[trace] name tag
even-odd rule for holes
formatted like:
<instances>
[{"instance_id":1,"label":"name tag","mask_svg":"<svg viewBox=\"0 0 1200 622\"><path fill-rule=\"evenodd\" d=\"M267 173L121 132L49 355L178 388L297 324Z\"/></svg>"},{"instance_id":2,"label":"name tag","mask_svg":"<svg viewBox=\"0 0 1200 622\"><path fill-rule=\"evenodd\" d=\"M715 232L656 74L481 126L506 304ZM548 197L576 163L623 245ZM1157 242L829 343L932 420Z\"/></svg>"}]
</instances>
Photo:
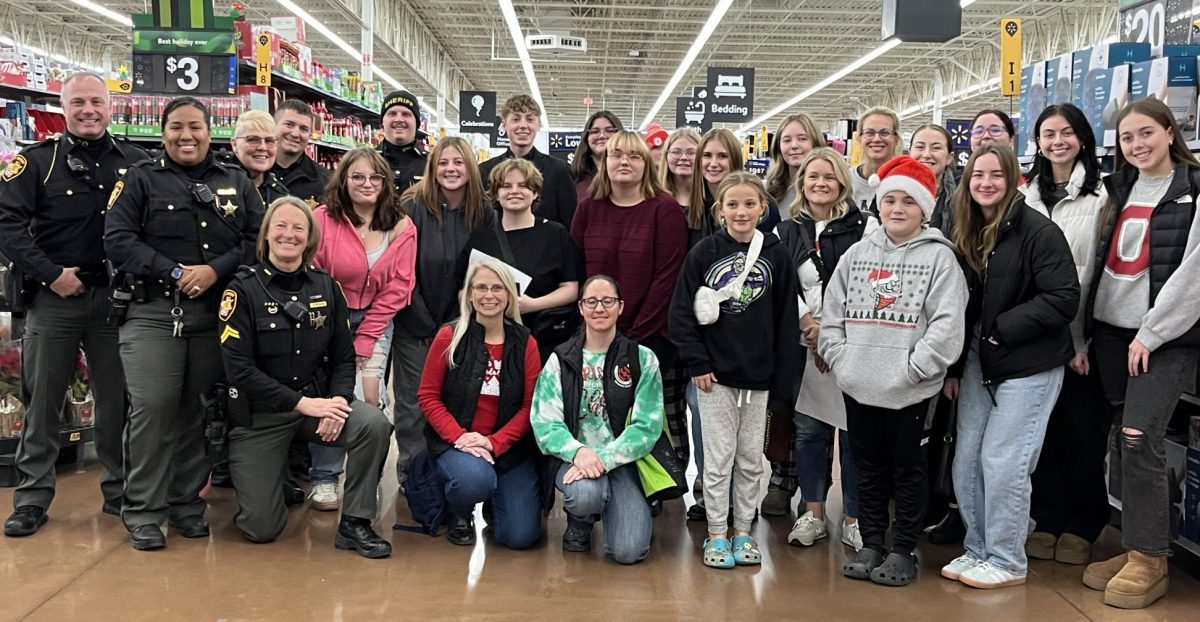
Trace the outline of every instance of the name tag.
<instances>
[{"instance_id":1,"label":"name tag","mask_svg":"<svg viewBox=\"0 0 1200 622\"><path fill-rule=\"evenodd\" d=\"M216 193L220 196L236 196L237 192L236 188L219 188Z\"/></svg>"}]
</instances>

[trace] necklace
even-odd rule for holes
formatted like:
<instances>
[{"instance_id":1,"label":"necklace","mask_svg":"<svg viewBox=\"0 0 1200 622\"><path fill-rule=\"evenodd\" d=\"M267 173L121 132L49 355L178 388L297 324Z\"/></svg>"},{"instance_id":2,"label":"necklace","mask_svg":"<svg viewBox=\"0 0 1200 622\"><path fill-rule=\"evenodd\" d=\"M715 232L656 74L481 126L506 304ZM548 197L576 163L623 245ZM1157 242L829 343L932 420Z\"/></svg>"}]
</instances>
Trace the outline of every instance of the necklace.
<instances>
[{"instance_id":1,"label":"necklace","mask_svg":"<svg viewBox=\"0 0 1200 622\"><path fill-rule=\"evenodd\" d=\"M1159 195L1173 178L1173 173L1162 176L1152 176L1146 175L1142 176L1136 181L1132 190L1131 197L1144 200L1153 198Z\"/></svg>"}]
</instances>

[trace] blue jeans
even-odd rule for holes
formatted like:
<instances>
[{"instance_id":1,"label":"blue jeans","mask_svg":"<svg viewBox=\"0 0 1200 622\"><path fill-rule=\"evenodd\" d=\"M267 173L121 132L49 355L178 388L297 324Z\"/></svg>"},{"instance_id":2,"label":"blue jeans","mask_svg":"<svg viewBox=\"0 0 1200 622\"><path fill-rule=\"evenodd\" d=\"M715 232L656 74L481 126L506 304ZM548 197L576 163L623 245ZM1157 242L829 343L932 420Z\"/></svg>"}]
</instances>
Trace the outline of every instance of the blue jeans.
<instances>
[{"instance_id":1,"label":"blue jeans","mask_svg":"<svg viewBox=\"0 0 1200 622\"><path fill-rule=\"evenodd\" d=\"M451 448L436 458L440 478L443 482L448 509L460 518L471 518L475 504L491 500L495 541L511 549L526 549L536 544L541 537L541 506L536 465L531 457L506 471L498 472L493 466L482 459L462 451Z\"/></svg>"},{"instance_id":2,"label":"blue jeans","mask_svg":"<svg viewBox=\"0 0 1200 622\"><path fill-rule=\"evenodd\" d=\"M343 473L347 449L321 443L310 443L309 448L312 458L309 477L312 484L327 483L336 483ZM390 349L393 333L393 325L389 324L375 346L377 354L381 348L385 362ZM350 309L351 332L356 331L365 316L367 309ZM356 397L360 400L364 399L361 388L362 381L361 377L363 372L359 369L356 390Z\"/></svg>"},{"instance_id":3,"label":"blue jeans","mask_svg":"<svg viewBox=\"0 0 1200 622\"><path fill-rule=\"evenodd\" d=\"M967 552L977 559L990 562L1016 574L1025 575L1028 564L1024 547L1030 526L1031 476L1038 459L1049 420L1063 382L1064 366L1023 378L1007 380L994 387L994 398L983 381L978 353L978 339L973 337L960 386L957 426L957 444L953 468L954 489L966 528L965 547Z\"/></svg>"},{"instance_id":4,"label":"blue jeans","mask_svg":"<svg viewBox=\"0 0 1200 622\"><path fill-rule=\"evenodd\" d=\"M835 430L834 426L797 411L794 415L794 459L796 466L798 484L803 502L825 502L832 484L831 461L832 435ZM847 431L838 429L838 443L840 450L840 468L844 516L859 518L858 485L858 473Z\"/></svg>"},{"instance_id":5,"label":"blue jeans","mask_svg":"<svg viewBox=\"0 0 1200 622\"><path fill-rule=\"evenodd\" d=\"M570 526L589 531L598 518L604 521L605 552L620 564L632 564L642 561L649 552L653 524L649 505L646 501L635 465L631 464L623 465L595 479L583 479L564 486L563 479L570 465L564 463L557 472L555 486L563 493L563 503Z\"/></svg>"}]
</instances>

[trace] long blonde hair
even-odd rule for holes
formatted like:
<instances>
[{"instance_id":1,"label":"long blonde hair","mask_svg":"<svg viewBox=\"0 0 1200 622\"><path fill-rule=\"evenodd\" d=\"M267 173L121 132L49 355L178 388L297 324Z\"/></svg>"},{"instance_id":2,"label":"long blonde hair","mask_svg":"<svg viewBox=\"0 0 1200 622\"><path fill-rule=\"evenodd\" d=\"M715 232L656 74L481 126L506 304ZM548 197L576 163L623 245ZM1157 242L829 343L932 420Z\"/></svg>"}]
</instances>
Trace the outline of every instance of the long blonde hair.
<instances>
[{"instance_id":1,"label":"long blonde hair","mask_svg":"<svg viewBox=\"0 0 1200 622\"><path fill-rule=\"evenodd\" d=\"M475 277L479 271L485 269L495 274L505 289L506 295L505 318L517 324L522 324L519 308L519 298L515 283L508 268L497 260L488 258L475 262L468 267L463 294L460 298L460 315L454 324L451 342L446 353L449 368L457 367L453 355L474 320L474 310L472 302L472 289Z\"/></svg>"},{"instance_id":2,"label":"long blonde hair","mask_svg":"<svg viewBox=\"0 0 1200 622\"><path fill-rule=\"evenodd\" d=\"M999 237L999 231L1014 202L1020 182L1020 172L1019 163L1012 148L1005 145L990 144L981 146L973 152L964 169L963 178L954 195L953 204L955 223L952 236L956 251L978 275L982 275L986 267L986 259L995 248ZM990 219L985 217L977 202L970 194L970 182L977 160L985 155L996 155L1007 184L1005 193Z\"/></svg>"},{"instance_id":3,"label":"long blonde hair","mask_svg":"<svg viewBox=\"0 0 1200 622\"><path fill-rule=\"evenodd\" d=\"M714 140L720 142L730 154L730 173L744 169L744 162L741 142L737 138L732 131L722 128L714 128L705 133L697 145L697 153L693 176L692 193L685 214L688 228L693 230L702 229L706 210L710 210L714 207L713 203L705 204L707 189L706 181L703 175L703 151L706 144Z\"/></svg>"},{"instance_id":4,"label":"long blonde hair","mask_svg":"<svg viewBox=\"0 0 1200 622\"><path fill-rule=\"evenodd\" d=\"M690 127L683 127L675 130L670 134L663 152L667 154L664 158L663 164L659 169L659 185L674 197L678 198L675 175L669 170L669 166L666 160L672 147L678 140L689 140L699 148L700 134L694 129ZM693 177L698 174L699 166L699 153L693 159Z\"/></svg>"},{"instance_id":5,"label":"long blonde hair","mask_svg":"<svg viewBox=\"0 0 1200 622\"><path fill-rule=\"evenodd\" d=\"M780 142L784 130L792 123L800 124L812 144L813 149L828 147L824 137L810 117L802 113L797 113L784 118L777 127L771 142L769 151L770 163L766 175L766 184L769 195L777 202L782 202L787 191L798 175L800 168L797 169L797 176L791 175L790 168L783 156Z\"/></svg>"},{"instance_id":6,"label":"long blonde hair","mask_svg":"<svg viewBox=\"0 0 1200 622\"><path fill-rule=\"evenodd\" d=\"M850 203L848 201L852 191L850 176L850 170L843 157L834 149L827 147L818 147L809 152L801 163L793 182L796 196L792 204L786 207L789 217L796 220L807 218L815 221L809 201L805 195L803 185L807 169L814 162L818 160L826 161L832 166L835 177L840 187L839 193L830 211L830 221L835 220L845 215L849 210Z\"/></svg>"},{"instance_id":7,"label":"long blonde hair","mask_svg":"<svg viewBox=\"0 0 1200 622\"><path fill-rule=\"evenodd\" d=\"M650 152L645 140L637 132L622 130L613 135L606 144L605 158L614 151L620 151L631 155L635 154L640 156L644 164L644 168L639 188L643 200L647 201L654 198L660 190ZM609 199L612 194L612 185L607 168L607 159L599 168L589 190L591 197L598 200Z\"/></svg>"}]
</instances>

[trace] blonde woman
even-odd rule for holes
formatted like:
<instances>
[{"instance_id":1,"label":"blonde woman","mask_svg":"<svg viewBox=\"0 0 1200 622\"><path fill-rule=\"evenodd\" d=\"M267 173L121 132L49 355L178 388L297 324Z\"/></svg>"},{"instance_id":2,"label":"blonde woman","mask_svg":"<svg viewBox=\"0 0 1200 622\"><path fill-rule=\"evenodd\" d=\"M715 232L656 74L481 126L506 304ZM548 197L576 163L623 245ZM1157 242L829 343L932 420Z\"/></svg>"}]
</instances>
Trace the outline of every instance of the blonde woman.
<instances>
[{"instance_id":1,"label":"blonde woman","mask_svg":"<svg viewBox=\"0 0 1200 622\"><path fill-rule=\"evenodd\" d=\"M659 183L662 188L673 196L686 212L693 192L693 181L698 165L698 147L701 138L699 133L690 127L678 128L671 133L666 144L665 166L659 168Z\"/></svg>"},{"instance_id":2,"label":"blonde woman","mask_svg":"<svg viewBox=\"0 0 1200 622\"><path fill-rule=\"evenodd\" d=\"M816 148L828 146L824 137L810 117L802 113L797 113L784 118L777 128L770 146L769 155L771 162L766 175L766 184L769 195L786 211L796 197L794 182L802 162L807 154Z\"/></svg>"},{"instance_id":3,"label":"blonde woman","mask_svg":"<svg viewBox=\"0 0 1200 622\"><path fill-rule=\"evenodd\" d=\"M858 122L858 138L862 151L862 163L852 170L852 193L855 204L862 211L876 213L875 196L875 188L869 182L873 174L885 163L900 152L901 141L900 134L900 121L898 115L888 108L876 107L864 112Z\"/></svg>"},{"instance_id":4,"label":"blonde woman","mask_svg":"<svg viewBox=\"0 0 1200 622\"><path fill-rule=\"evenodd\" d=\"M416 400L427 423L424 436L444 487L450 522L447 538L452 544L467 546L476 543L473 509L476 503L491 501L495 540L510 549L527 549L541 538L541 507L535 462L536 446L530 431L530 408L541 359L535 339L521 323L518 294L508 268L493 259L469 265L458 320L439 329L430 347Z\"/></svg>"},{"instance_id":5,"label":"blonde woman","mask_svg":"<svg viewBox=\"0 0 1200 622\"><path fill-rule=\"evenodd\" d=\"M288 189L276 176L272 171L276 161L277 150L276 123L268 113L257 110L249 110L239 116L236 124L234 137L231 142L232 152L221 151L216 154L221 161L244 170L261 194L264 202L268 204L278 198L291 194Z\"/></svg>"}]
</instances>

